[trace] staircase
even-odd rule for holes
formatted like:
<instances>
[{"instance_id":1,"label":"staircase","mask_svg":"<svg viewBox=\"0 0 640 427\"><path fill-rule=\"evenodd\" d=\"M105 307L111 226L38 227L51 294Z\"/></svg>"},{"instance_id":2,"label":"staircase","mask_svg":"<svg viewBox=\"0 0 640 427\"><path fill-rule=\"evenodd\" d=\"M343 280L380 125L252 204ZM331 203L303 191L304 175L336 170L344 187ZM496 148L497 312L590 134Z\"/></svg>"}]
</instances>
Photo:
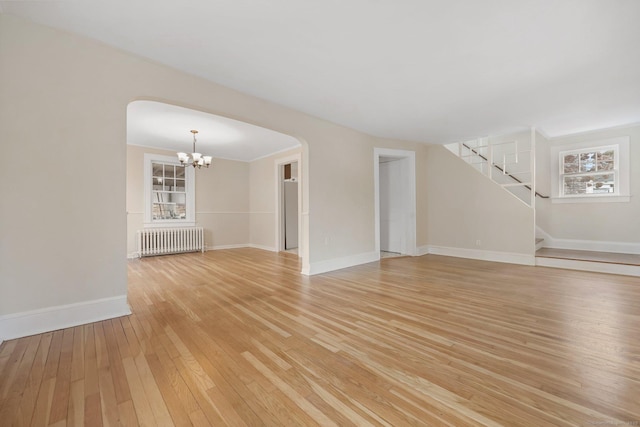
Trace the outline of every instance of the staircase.
<instances>
[{"instance_id":1,"label":"staircase","mask_svg":"<svg viewBox=\"0 0 640 427\"><path fill-rule=\"evenodd\" d=\"M489 178L507 190L517 198L531 207L535 207L535 197L549 198L535 191L535 129L531 128L530 138L515 139L496 137L485 137L444 145L447 149Z\"/></svg>"},{"instance_id":2,"label":"staircase","mask_svg":"<svg viewBox=\"0 0 640 427\"><path fill-rule=\"evenodd\" d=\"M530 137L520 134L515 140L513 136L501 137L485 137L444 145L447 149L481 173L492 180L528 206L535 210L536 198L549 198L535 190L535 129L531 128ZM535 237L535 265L560 268L628 275L640 277L640 254L629 254L545 248L545 244L553 244L553 238L549 243L540 237Z\"/></svg>"}]
</instances>

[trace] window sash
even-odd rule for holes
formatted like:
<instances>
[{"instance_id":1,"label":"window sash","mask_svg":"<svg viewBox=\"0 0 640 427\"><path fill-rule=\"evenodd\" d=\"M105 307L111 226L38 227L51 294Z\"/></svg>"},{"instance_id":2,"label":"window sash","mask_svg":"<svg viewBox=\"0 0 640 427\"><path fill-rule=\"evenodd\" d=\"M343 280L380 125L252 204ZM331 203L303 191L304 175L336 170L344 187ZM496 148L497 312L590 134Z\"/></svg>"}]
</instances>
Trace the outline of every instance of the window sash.
<instances>
[{"instance_id":1,"label":"window sash","mask_svg":"<svg viewBox=\"0 0 640 427\"><path fill-rule=\"evenodd\" d=\"M619 161L619 145L607 145L574 150L562 151L558 153L559 165L559 196L564 198L579 197L601 197L616 196L620 194ZM568 193L566 190L566 184L567 178L577 178L589 176L602 176L605 175L613 175L613 192L592 192ZM597 153L607 152L608 151L613 151L613 167L609 169L598 169L598 164ZM580 156L586 153L596 153L596 157L594 160L594 169L590 171L581 171L583 164ZM567 156L576 156L578 164L578 172L565 172L566 165L565 161Z\"/></svg>"}]
</instances>

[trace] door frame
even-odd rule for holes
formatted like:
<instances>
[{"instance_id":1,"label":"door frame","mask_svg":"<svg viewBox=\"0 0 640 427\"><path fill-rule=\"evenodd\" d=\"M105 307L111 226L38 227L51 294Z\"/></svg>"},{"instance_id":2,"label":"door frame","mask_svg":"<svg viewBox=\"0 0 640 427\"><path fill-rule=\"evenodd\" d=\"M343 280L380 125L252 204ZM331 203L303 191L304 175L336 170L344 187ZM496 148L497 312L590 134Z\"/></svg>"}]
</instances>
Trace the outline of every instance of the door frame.
<instances>
[{"instance_id":1,"label":"door frame","mask_svg":"<svg viewBox=\"0 0 640 427\"><path fill-rule=\"evenodd\" d=\"M275 183L276 187L275 192L275 247L277 252L283 251L285 242L284 235L285 231L284 220L284 182L283 165L290 163L297 162L298 168L297 186L298 200L297 215L298 213L298 258L303 256L302 245L303 241L302 230L302 169L301 164L302 157L300 152L292 155L280 158L274 159L275 167Z\"/></svg>"},{"instance_id":2,"label":"door frame","mask_svg":"<svg viewBox=\"0 0 640 427\"><path fill-rule=\"evenodd\" d=\"M402 195L403 203L402 210L405 221L402 249L401 254L414 256L417 254L416 237L416 180L415 151L391 149L385 148L374 148L374 206L375 218L374 222L375 244L375 250L379 255L380 249L380 157L389 157L397 159L402 162L402 187L407 192Z\"/></svg>"}]
</instances>

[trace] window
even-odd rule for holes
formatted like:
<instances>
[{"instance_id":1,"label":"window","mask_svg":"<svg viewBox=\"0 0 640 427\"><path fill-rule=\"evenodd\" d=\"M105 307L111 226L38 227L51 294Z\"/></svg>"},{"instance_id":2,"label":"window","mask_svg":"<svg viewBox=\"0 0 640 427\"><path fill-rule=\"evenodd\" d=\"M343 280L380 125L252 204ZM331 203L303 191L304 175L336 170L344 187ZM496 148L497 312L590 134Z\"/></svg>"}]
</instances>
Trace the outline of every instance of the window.
<instances>
[{"instance_id":1,"label":"window","mask_svg":"<svg viewBox=\"0 0 640 427\"><path fill-rule=\"evenodd\" d=\"M621 137L608 140L594 141L557 147L552 147L552 162L557 162L557 175L552 176L553 186L553 202L558 203L586 202L629 201L628 169L628 137Z\"/></svg>"},{"instance_id":2,"label":"window","mask_svg":"<svg viewBox=\"0 0 640 427\"><path fill-rule=\"evenodd\" d=\"M577 151L566 151L560 153L561 177L561 189L563 197L574 196L617 194L618 154L617 146L608 146L585 149Z\"/></svg>"},{"instance_id":3,"label":"window","mask_svg":"<svg viewBox=\"0 0 640 427\"><path fill-rule=\"evenodd\" d=\"M182 220L186 219L186 203L185 168L172 164L154 162L152 165L152 220Z\"/></svg>"},{"instance_id":4,"label":"window","mask_svg":"<svg viewBox=\"0 0 640 427\"><path fill-rule=\"evenodd\" d=\"M194 202L194 174L192 168L181 166L177 160L172 157L149 154L145 154L145 226L195 225Z\"/></svg>"}]
</instances>

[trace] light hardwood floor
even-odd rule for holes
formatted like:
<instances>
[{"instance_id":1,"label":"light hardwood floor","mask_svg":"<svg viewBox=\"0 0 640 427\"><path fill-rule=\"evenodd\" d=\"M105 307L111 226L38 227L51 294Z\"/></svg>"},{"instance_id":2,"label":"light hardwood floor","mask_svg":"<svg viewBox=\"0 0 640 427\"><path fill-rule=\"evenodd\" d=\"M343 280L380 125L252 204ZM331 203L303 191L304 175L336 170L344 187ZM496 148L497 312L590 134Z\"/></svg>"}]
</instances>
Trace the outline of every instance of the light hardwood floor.
<instances>
[{"instance_id":1,"label":"light hardwood floor","mask_svg":"<svg viewBox=\"0 0 640 427\"><path fill-rule=\"evenodd\" d=\"M640 278L501 264L436 256L394 258L310 278L299 275L298 257L252 249L239 249L135 260L129 263L129 296L133 315L6 342L0 348L0 425L64 426L171 425L253 426L272 425L497 426L640 425Z\"/></svg>"}]
</instances>

